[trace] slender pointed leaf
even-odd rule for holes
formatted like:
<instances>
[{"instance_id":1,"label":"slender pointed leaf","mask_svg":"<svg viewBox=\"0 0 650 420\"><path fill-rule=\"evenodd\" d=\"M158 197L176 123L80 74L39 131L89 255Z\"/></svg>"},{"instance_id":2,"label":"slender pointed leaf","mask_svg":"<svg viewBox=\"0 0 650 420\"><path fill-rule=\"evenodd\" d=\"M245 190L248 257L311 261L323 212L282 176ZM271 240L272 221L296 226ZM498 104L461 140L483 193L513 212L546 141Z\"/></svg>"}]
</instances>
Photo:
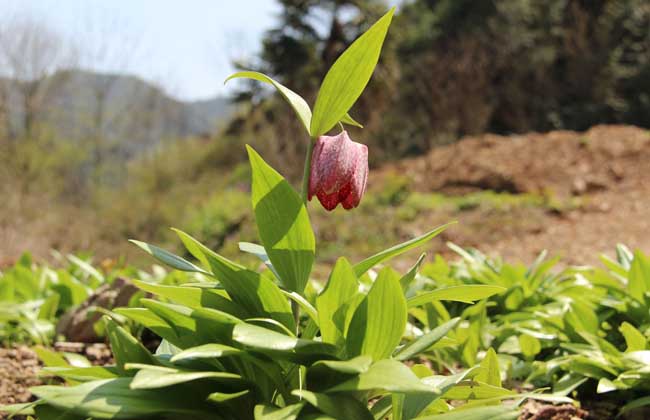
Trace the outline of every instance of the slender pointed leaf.
<instances>
[{"instance_id":1,"label":"slender pointed leaf","mask_svg":"<svg viewBox=\"0 0 650 420\"><path fill-rule=\"evenodd\" d=\"M294 110L307 131L309 134L311 125L312 113L310 107L304 99L298 94L271 78L262 73L249 71L241 71L243 72L238 72L228 77L225 82L235 78L247 78L263 82L272 85L278 91Z\"/></svg>"},{"instance_id":2,"label":"slender pointed leaf","mask_svg":"<svg viewBox=\"0 0 650 420\"><path fill-rule=\"evenodd\" d=\"M326 75L319 90L311 121L310 132L313 138L328 132L336 123L342 119L359 97L370 79L379 58L382 46L392 19L395 8L393 8L348 47L332 66Z\"/></svg>"},{"instance_id":3,"label":"slender pointed leaf","mask_svg":"<svg viewBox=\"0 0 650 420\"><path fill-rule=\"evenodd\" d=\"M354 269L357 277L359 277L378 264L385 262L414 248L420 246L434 238L450 226L457 222L452 222L447 224L443 225L420 236L382 251L354 265Z\"/></svg>"},{"instance_id":4,"label":"slender pointed leaf","mask_svg":"<svg viewBox=\"0 0 650 420\"><path fill-rule=\"evenodd\" d=\"M418 295L408 299L408 308L424 305L429 302L441 300L455 301L467 303L472 303L476 301L484 299L496 294L501 293L508 289L500 286L484 285L463 285L461 286L454 286L438 289Z\"/></svg>"}]
</instances>

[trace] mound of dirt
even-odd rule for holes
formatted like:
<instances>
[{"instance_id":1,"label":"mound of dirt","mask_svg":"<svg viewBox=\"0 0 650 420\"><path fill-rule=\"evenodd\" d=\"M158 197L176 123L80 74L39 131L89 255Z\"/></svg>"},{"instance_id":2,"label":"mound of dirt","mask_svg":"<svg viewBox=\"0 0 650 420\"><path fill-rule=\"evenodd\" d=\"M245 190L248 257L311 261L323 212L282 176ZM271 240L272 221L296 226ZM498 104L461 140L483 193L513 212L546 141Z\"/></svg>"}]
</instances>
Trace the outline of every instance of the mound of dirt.
<instances>
[{"instance_id":1,"label":"mound of dirt","mask_svg":"<svg viewBox=\"0 0 650 420\"><path fill-rule=\"evenodd\" d=\"M491 190L499 192L539 194L554 200L580 199L581 206L569 211L556 212L548 211L534 214L536 221L520 219L529 215L520 215L511 223L491 220L493 215L467 212L457 215L462 227L459 233L449 232L447 238L464 246L477 246L484 252L501 254L504 258L530 262L543 248L565 257L565 263L596 263L598 253L610 253L618 242L650 252L650 131L636 127L600 125L582 133L570 131L559 131L508 136L486 135L464 139L457 143L435 149L425 156L409 159L381 168L373 174L376 184L396 173L405 174L411 181L411 188L416 191L458 194L483 190ZM472 228L466 226L497 225L494 229Z\"/></svg>"}]
</instances>

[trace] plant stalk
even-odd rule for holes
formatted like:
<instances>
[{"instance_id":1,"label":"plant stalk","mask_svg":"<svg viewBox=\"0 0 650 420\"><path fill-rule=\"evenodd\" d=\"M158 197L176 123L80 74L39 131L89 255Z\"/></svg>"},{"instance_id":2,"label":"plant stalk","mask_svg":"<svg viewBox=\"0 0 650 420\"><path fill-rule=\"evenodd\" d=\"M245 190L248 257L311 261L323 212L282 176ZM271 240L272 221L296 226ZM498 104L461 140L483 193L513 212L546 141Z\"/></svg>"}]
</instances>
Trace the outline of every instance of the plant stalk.
<instances>
[{"instance_id":1,"label":"plant stalk","mask_svg":"<svg viewBox=\"0 0 650 420\"><path fill-rule=\"evenodd\" d=\"M313 149L314 145L314 139L310 139L308 143L305 159L305 162L303 174L301 196L303 201L306 206L308 199L308 193L310 173Z\"/></svg>"},{"instance_id":2,"label":"plant stalk","mask_svg":"<svg viewBox=\"0 0 650 420\"><path fill-rule=\"evenodd\" d=\"M308 142L303 173L302 185L301 192L301 196L302 200L305 205L305 209L307 207L309 182L313 149L314 145L314 139L310 138ZM295 301L291 299L291 304L293 316L295 321L296 329L296 337L299 333L300 309L299 304Z\"/></svg>"}]
</instances>

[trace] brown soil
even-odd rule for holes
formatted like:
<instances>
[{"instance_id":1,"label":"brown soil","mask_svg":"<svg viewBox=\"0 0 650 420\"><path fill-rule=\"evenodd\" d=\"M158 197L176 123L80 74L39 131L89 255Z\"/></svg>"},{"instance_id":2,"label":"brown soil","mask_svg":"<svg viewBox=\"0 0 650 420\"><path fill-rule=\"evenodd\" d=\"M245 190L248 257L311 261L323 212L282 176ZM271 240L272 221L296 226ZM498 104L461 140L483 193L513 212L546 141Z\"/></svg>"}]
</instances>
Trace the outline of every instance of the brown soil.
<instances>
[{"instance_id":1,"label":"brown soil","mask_svg":"<svg viewBox=\"0 0 650 420\"><path fill-rule=\"evenodd\" d=\"M25 346L21 346L15 348L5 349L0 347L0 405L5 404L10 404L21 403L30 401L31 394L28 390L29 387L39 385L43 382L36 376L40 367L40 363L35 353Z\"/></svg>"},{"instance_id":2,"label":"brown soil","mask_svg":"<svg viewBox=\"0 0 650 420\"><path fill-rule=\"evenodd\" d=\"M540 251L547 249L554 255L562 255L566 264L594 264L601 253L611 253L618 242L650 252L650 132L634 126L595 126L587 132L557 131L548 133L507 136L487 135L465 139L455 144L434 149L428 155L402 161L375 171L373 185L396 173L405 174L412 182L412 188L419 191L458 194L483 190L538 194L558 202L577 201L581 205L572 210L524 209L506 214L472 210L453 215L461 224L446 233L446 238L463 246L475 246L490 254L498 254L509 260L532 261ZM429 225L443 221L432 215L430 220L416 220L415 225Z\"/></svg>"},{"instance_id":3,"label":"brown soil","mask_svg":"<svg viewBox=\"0 0 650 420\"><path fill-rule=\"evenodd\" d=\"M0 348L0 405L9 404L25 403L33 400L32 395L29 391L29 387L41 385L49 379L39 377L38 372L42 364L35 353L28 346L20 346L13 348ZM113 363L111 351L105 344L93 344L61 342L54 345L54 350L61 352L76 353L84 356L94 365L107 365ZM6 418L0 412L0 419Z\"/></svg>"}]
</instances>

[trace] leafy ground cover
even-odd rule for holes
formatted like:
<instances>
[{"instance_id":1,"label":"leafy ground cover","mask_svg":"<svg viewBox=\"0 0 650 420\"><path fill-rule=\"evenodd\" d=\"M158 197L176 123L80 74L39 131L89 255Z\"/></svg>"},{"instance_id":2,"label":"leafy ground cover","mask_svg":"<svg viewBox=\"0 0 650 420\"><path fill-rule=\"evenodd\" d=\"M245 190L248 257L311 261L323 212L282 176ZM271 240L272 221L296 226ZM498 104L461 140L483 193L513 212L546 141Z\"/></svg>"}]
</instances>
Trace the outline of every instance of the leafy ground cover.
<instances>
[{"instance_id":1,"label":"leafy ground cover","mask_svg":"<svg viewBox=\"0 0 650 420\"><path fill-rule=\"evenodd\" d=\"M527 404L515 413L523 418L553 418L567 412L578 418L608 418L645 409L650 378L648 367L650 319L647 296L650 292L650 258L639 252L634 253L621 245L617 247L615 260L602 256L600 266L560 266L560 260L541 255L533 265L513 264L490 258L473 249L465 249L449 244L458 257L449 261L439 255L432 261L399 276L391 269L373 270L360 278L357 287L370 295L375 285L392 277L403 293L408 313L407 321L391 359L410 361L407 365L416 376L428 378L461 378L456 386L471 386L473 396L455 391L431 399L424 414L433 415L458 404L447 405L456 398L493 409L492 402L546 388L546 400L560 402L574 400L551 408L548 401ZM188 287L164 285L151 281L137 283L143 290L155 293L159 301L144 299L142 308L120 309L117 313L141 322L167 340L154 355L145 352L131 335L141 331L140 327L123 319L112 327L118 334L109 336L118 354L139 349L147 366L133 365L136 377L149 375L164 383L164 376L180 374L173 369L200 376L211 372L225 360L233 361L235 352L241 357L238 340L231 346L215 344L212 330L216 328L214 309L201 305L199 297L211 296L209 305L219 304L219 298L204 288L209 276L196 274L204 282ZM278 359L279 367L296 363L310 363L305 378L325 383L324 373L313 372L332 362L317 361L327 344L307 339L313 328L313 318L309 314L302 319L300 339L290 339L286 349L276 342L289 327L269 324L270 320L249 321L240 329L252 328L254 333L237 335L250 357ZM40 373L35 354L24 348L7 350L15 379L4 388L21 390L4 403L32 400L26 387L50 381L46 376L61 375L74 387L86 369L89 375L82 381L119 376L119 365L95 371L81 358L70 358L70 349L61 348L63 360L44 351L37 351L47 366L45 378ZM318 313L324 310L322 281L312 280L304 306ZM190 381L199 381L204 392L212 393L224 383L184 378ZM342 259L331 274L338 276L354 267ZM187 331L164 327L172 321L185 323ZM365 360L358 359L360 366L346 368L366 371ZM483 295L479 287L494 288L491 296ZM32 265L30 271L38 274L44 267ZM245 391L231 384L234 395ZM286 322L290 323L290 310L285 308ZM30 335L22 335L22 340L31 341ZM241 377L252 371L242 368ZM239 326L235 318L227 318Z\"/></svg>"}]
</instances>

